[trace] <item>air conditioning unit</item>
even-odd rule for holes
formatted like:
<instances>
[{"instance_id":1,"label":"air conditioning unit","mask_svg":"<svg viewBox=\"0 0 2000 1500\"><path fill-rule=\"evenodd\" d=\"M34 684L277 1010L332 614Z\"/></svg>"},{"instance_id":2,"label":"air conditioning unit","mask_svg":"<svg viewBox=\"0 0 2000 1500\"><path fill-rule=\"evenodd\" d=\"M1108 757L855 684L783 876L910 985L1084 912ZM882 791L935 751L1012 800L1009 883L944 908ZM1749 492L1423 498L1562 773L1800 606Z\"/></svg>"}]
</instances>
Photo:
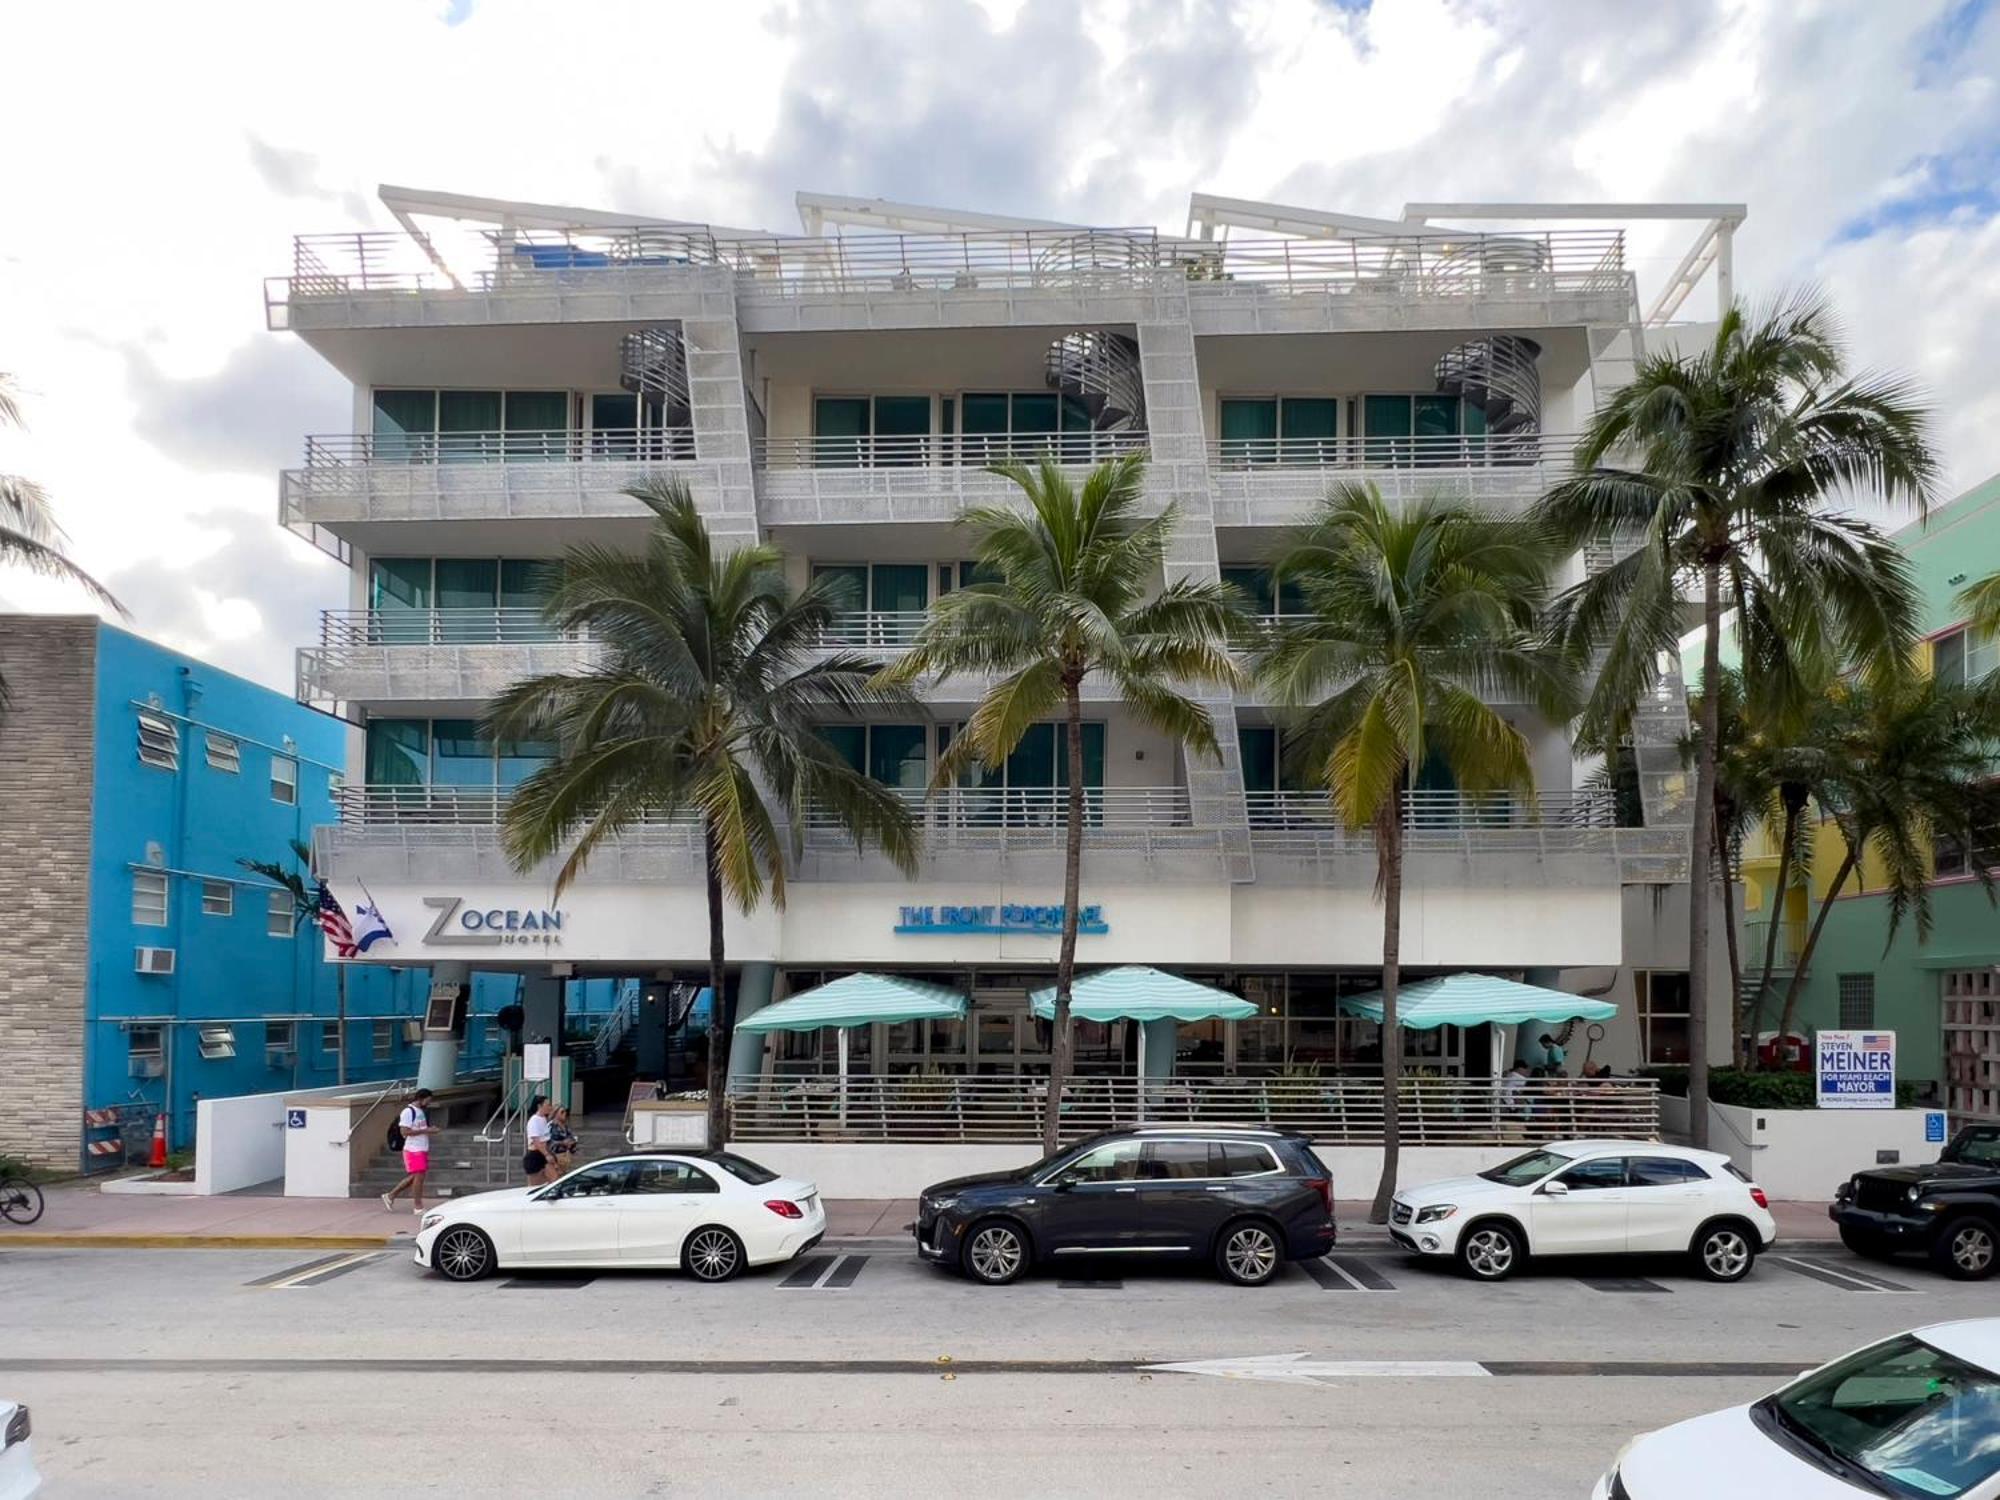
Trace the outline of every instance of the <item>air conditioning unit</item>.
<instances>
[{"instance_id":1,"label":"air conditioning unit","mask_svg":"<svg viewBox=\"0 0 2000 1500\"><path fill-rule=\"evenodd\" d=\"M171 948L143 947L135 948L135 973L159 975L172 975L175 971L176 950Z\"/></svg>"},{"instance_id":2,"label":"air conditioning unit","mask_svg":"<svg viewBox=\"0 0 2000 1500\"><path fill-rule=\"evenodd\" d=\"M164 1059L159 1055L134 1055L129 1058L128 1075L135 1079L156 1079L161 1077L164 1071Z\"/></svg>"},{"instance_id":3,"label":"air conditioning unit","mask_svg":"<svg viewBox=\"0 0 2000 1500\"><path fill-rule=\"evenodd\" d=\"M403 1024L404 1043L411 1045L420 1044L424 1038L424 1023L420 1020L406 1020Z\"/></svg>"},{"instance_id":4,"label":"air conditioning unit","mask_svg":"<svg viewBox=\"0 0 2000 1500\"><path fill-rule=\"evenodd\" d=\"M266 1049L266 1066L275 1069L289 1069L296 1063L296 1051L287 1047L270 1047Z\"/></svg>"}]
</instances>

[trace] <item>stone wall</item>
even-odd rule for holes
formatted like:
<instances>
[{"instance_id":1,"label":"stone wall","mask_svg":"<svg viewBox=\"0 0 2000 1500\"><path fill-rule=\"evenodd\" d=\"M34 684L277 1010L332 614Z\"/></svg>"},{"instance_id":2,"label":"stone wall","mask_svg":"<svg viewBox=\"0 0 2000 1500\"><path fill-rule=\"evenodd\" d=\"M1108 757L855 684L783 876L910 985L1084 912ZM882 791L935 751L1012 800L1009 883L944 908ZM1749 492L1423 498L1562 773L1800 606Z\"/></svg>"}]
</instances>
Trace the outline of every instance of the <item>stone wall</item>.
<instances>
[{"instance_id":1,"label":"stone wall","mask_svg":"<svg viewBox=\"0 0 2000 1500\"><path fill-rule=\"evenodd\" d=\"M81 1153L84 1025L89 948L88 886L92 823L95 669L98 622L94 617L0 616L0 670L10 699L0 711L0 1081L0 1153L74 1171Z\"/></svg>"}]
</instances>

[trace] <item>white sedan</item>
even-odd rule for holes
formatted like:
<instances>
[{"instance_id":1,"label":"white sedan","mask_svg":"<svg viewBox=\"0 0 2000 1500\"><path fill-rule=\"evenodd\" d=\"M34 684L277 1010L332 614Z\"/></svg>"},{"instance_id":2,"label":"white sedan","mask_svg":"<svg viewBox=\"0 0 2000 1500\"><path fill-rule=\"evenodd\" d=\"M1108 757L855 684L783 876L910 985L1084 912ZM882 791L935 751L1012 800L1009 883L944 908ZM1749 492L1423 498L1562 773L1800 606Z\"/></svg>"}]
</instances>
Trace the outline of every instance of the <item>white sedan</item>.
<instances>
[{"instance_id":1,"label":"white sedan","mask_svg":"<svg viewBox=\"0 0 2000 1500\"><path fill-rule=\"evenodd\" d=\"M1593 1491L1594 1500L1855 1500L1859 1496L1950 1497L1954 1500L2000 1500L2000 1318L1937 1324L1873 1344L1800 1377L1759 1402L1698 1417L1634 1439Z\"/></svg>"},{"instance_id":2,"label":"white sedan","mask_svg":"<svg viewBox=\"0 0 2000 1500\"><path fill-rule=\"evenodd\" d=\"M725 1281L746 1267L785 1262L812 1248L825 1233L825 1212L814 1184L781 1177L747 1159L729 1152L640 1151L583 1165L552 1184L470 1195L424 1213L415 1243L415 1262L454 1281L472 1281L497 1269L552 1268L683 1268L699 1281Z\"/></svg>"},{"instance_id":3,"label":"white sedan","mask_svg":"<svg viewBox=\"0 0 2000 1500\"><path fill-rule=\"evenodd\" d=\"M1766 1195L1722 1154L1641 1141L1580 1140L1551 1143L1479 1174L1404 1190L1392 1199L1389 1230L1396 1244L1425 1257L1455 1258L1468 1275L1493 1282L1512 1274L1530 1256L1629 1254L1689 1254L1700 1273L1713 1281L1738 1281L1777 1239Z\"/></svg>"},{"instance_id":4,"label":"white sedan","mask_svg":"<svg viewBox=\"0 0 2000 1500\"><path fill-rule=\"evenodd\" d=\"M30 1500L42 1491L42 1478L35 1464L31 1439L32 1427L29 1408L0 1398L0 1500Z\"/></svg>"}]
</instances>

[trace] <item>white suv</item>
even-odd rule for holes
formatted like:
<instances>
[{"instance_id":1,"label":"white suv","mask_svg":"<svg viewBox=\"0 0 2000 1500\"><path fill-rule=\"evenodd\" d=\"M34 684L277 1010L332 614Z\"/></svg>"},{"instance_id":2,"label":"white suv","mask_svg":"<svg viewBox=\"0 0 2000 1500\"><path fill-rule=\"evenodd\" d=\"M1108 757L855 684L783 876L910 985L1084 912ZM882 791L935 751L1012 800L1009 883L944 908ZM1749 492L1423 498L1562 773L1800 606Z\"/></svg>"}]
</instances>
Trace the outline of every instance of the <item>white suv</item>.
<instances>
[{"instance_id":1,"label":"white suv","mask_svg":"<svg viewBox=\"0 0 2000 1500\"><path fill-rule=\"evenodd\" d=\"M1750 1272L1755 1256L1775 1243L1776 1227L1765 1194L1722 1154L1639 1141L1583 1140L1552 1143L1472 1177L1451 1179L1399 1192L1392 1201L1389 1232L1397 1244L1422 1256L1453 1257L1476 1279L1496 1281L1511 1275L1528 1256L1683 1253L1691 1255L1701 1273L1712 1281L1737 1281Z\"/></svg>"}]
</instances>

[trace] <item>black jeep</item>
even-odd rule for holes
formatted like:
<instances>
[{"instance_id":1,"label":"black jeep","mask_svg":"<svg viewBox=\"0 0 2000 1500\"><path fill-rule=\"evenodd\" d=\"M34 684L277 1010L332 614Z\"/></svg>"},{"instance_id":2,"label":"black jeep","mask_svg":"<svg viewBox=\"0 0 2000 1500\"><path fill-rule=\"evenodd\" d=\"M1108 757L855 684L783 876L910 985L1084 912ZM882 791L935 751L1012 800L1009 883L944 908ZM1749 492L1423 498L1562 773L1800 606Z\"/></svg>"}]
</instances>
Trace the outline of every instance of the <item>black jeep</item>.
<instances>
[{"instance_id":1,"label":"black jeep","mask_svg":"<svg viewBox=\"0 0 2000 1500\"><path fill-rule=\"evenodd\" d=\"M1847 1248L1866 1257L1885 1258L1904 1250L1925 1250L1936 1268L1957 1279L1983 1279L2000 1266L2000 1126L1966 1126L1948 1143L1936 1164L1883 1167L1858 1173L1839 1188L1829 1211Z\"/></svg>"}]
</instances>

